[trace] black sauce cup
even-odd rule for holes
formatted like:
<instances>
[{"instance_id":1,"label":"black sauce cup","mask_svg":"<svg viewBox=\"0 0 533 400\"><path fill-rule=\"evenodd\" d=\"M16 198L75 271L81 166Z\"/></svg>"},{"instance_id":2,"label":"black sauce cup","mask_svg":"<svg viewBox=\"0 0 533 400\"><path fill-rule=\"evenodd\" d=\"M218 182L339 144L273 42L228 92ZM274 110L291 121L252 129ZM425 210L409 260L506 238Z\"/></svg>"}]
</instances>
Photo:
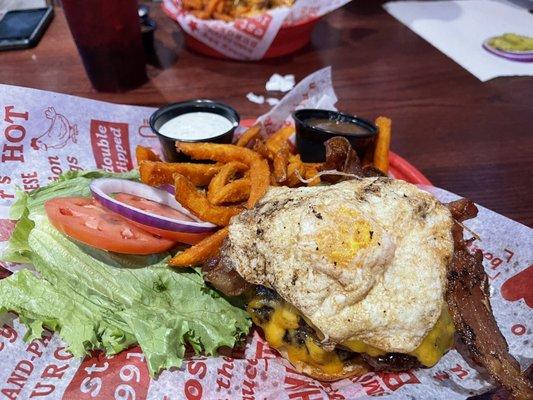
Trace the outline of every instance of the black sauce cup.
<instances>
[{"instance_id":1,"label":"black sauce cup","mask_svg":"<svg viewBox=\"0 0 533 400\"><path fill-rule=\"evenodd\" d=\"M229 120L232 124L232 128L222 134L212 137L201 139L195 139L191 140L179 139L179 141L188 142L203 142L222 143L227 144L232 143L235 130L238 126L240 121L240 116L233 108L225 104L205 99L196 99L167 105L160 108L152 114L149 121L151 129L156 135L161 143L165 160L169 162L189 162L193 161L187 156L177 151L175 144L178 139L165 136L159 132L160 127L173 118L185 114L196 112L205 112L217 114L222 116Z\"/></svg>"},{"instance_id":2,"label":"black sauce cup","mask_svg":"<svg viewBox=\"0 0 533 400\"><path fill-rule=\"evenodd\" d=\"M357 153L361 158L369 145L373 143L377 134L377 127L372 123L364 119L334 111L317 109L302 109L294 112L292 115L295 122L296 134L296 143L298 151L303 162L324 162L326 157L324 142L333 137L338 136L345 137L350 143ZM362 133L350 133L346 132L329 130L312 126L307 122L311 119L325 119L333 121L354 124L366 131Z\"/></svg>"}]
</instances>

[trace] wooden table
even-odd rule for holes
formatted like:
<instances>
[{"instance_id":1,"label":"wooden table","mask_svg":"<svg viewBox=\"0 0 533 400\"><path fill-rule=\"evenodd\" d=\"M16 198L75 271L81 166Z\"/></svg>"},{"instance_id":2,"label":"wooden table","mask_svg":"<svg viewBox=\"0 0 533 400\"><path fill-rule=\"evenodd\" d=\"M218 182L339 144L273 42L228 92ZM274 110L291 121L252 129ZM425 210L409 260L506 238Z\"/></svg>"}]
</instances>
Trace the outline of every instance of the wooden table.
<instances>
[{"instance_id":1,"label":"wooden table","mask_svg":"<svg viewBox=\"0 0 533 400\"><path fill-rule=\"evenodd\" d=\"M157 23L156 46L161 67L149 67L150 82L135 90L121 94L105 94L92 91L60 8L56 10L56 17L40 44L35 49L0 53L0 82L43 89L120 103L155 105L197 97L217 99L233 105L247 119L267 111L268 106L259 106L248 101L245 96L248 92L262 93L267 79L274 73L294 73L298 80L318 69L329 65L333 67L334 85L340 100L338 106L342 110L372 119L381 114L393 118L394 134L392 148L419 168L435 185L467 197L495 211L533 227L533 183L531 170L533 155L533 78L500 78L484 84L386 13L378 2L371 0L358 0L327 16L315 29L311 44L296 54L278 59L252 63L216 60L193 53L183 47L183 37L176 25L154 5L151 14Z\"/></svg>"}]
</instances>

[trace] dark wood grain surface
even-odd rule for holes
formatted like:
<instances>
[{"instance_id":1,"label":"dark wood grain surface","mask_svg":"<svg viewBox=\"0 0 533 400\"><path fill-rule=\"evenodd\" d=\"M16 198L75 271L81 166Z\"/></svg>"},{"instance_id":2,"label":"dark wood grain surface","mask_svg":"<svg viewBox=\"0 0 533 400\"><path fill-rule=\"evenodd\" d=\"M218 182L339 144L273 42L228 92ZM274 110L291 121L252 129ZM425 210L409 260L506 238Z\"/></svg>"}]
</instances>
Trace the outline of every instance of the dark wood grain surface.
<instances>
[{"instance_id":1,"label":"dark wood grain surface","mask_svg":"<svg viewBox=\"0 0 533 400\"><path fill-rule=\"evenodd\" d=\"M393 118L393 150L412 162L436 185L472 199L480 204L529 226L533 226L533 78L522 77L497 79L483 84L450 59L387 14L376 0L358 0L330 14L317 25L310 45L293 55L278 59L252 63L216 60L196 54L183 47L183 38L176 25L156 7L152 7L152 15L158 24L156 46L160 66L149 66L150 82L132 92L119 94L102 94L92 90L60 9L41 43L34 49L0 53L0 82L43 89L120 103L155 105L197 97L217 99L233 105L246 118L255 117L269 108L251 103L244 96L249 92L262 93L267 79L274 73L294 73L298 80L318 69L329 65L333 67L334 86L340 100L338 106L342 110L372 119L381 114Z\"/></svg>"}]
</instances>

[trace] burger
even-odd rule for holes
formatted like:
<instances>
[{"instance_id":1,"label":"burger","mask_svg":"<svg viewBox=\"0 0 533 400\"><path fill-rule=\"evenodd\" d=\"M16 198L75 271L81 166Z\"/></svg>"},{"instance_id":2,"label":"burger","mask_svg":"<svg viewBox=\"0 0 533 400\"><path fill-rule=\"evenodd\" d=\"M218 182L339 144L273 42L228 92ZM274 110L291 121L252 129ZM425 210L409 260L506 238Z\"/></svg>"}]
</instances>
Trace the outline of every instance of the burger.
<instances>
[{"instance_id":1,"label":"burger","mask_svg":"<svg viewBox=\"0 0 533 400\"><path fill-rule=\"evenodd\" d=\"M454 328L445 299L447 267L452 258L454 247L451 229L454 222L450 211L431 195L406 182L382 177L351 180L329 186L292 188L280 187L272 188L257 206L233 218L229 226L229 235L216 260L211 260L211 268L235 271L246 284L247 309L256 325L261 327L269 344L290 361L297 370L318 379L328 381L365 373L371 368L375 370L405 370L420 366L432 367L453 345Z\"/></svg>"},{"instance_id":2,"label":"burger","mask_svg":"<svg viewBox=\"0 0 533 400\"><path fill-rule=\"evenodd\" d=\"M336 138L327 143L326 159L322 180L333 184L297 188L271 187L255 207L233 217L228 227L228 234L219 251L202 266L205 279L228 296L245 295L247 310L255 324L263 330L265 340L300 372L322 381L333 381L374 371L403 371L434 366L455 344L454 337L462 342L463 355L484 369L518 399L533 399L533 384L521 370L518 361L509 354L507 342L498 327L491 310L488 279L482 264L482 253L468 251L469 240L463 239L464 221L478 215L476 205L465 198L444 205L431 194L409 183L384 176L372 168L362 168L350 145Z\"/></svg>"}]
</instances>

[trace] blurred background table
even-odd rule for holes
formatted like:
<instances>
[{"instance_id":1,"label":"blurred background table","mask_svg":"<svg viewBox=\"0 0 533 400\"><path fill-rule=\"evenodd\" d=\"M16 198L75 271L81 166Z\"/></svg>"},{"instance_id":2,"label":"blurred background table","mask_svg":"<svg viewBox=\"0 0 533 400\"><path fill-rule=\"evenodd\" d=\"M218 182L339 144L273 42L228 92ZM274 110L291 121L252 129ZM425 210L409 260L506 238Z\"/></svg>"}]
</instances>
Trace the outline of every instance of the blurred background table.
<instances>
[{"instance_id":1,"label":"blurred background table","mask_svg":"<svg viewBox=\"0 0 533 400\"><path fill-rule=\"evenodd\" d=\"M164 15L158 4L151 4L151 15L158 25L155 38L158 65L149 66L150 82L133 91L119 94L96 93L91 87L73 42L61 9L56 7L56 17L39 45L34 49L0 53L0 82L42 89L119 103L155 106L196 97L218 99L236 107L244 118L252 118L268 110L269 106L250 103L245 96L248 92L263 93L266 80L274 73L295 74L298 81L318 68L333 66L334 85L339 98L338 109L371 119L384 114L393 119L393 150L407 159L423 172L435 185L472 199L480 204L529 226L533 226L533 173L533 78L505 78L482 83L386 13L381 7L381 1L357 0L325 17L317 26L310 45L293 55L277 59L248 63L212 59L192 52L183 47L183 37L176 24Z\"/></svg>"}]
</instances>

